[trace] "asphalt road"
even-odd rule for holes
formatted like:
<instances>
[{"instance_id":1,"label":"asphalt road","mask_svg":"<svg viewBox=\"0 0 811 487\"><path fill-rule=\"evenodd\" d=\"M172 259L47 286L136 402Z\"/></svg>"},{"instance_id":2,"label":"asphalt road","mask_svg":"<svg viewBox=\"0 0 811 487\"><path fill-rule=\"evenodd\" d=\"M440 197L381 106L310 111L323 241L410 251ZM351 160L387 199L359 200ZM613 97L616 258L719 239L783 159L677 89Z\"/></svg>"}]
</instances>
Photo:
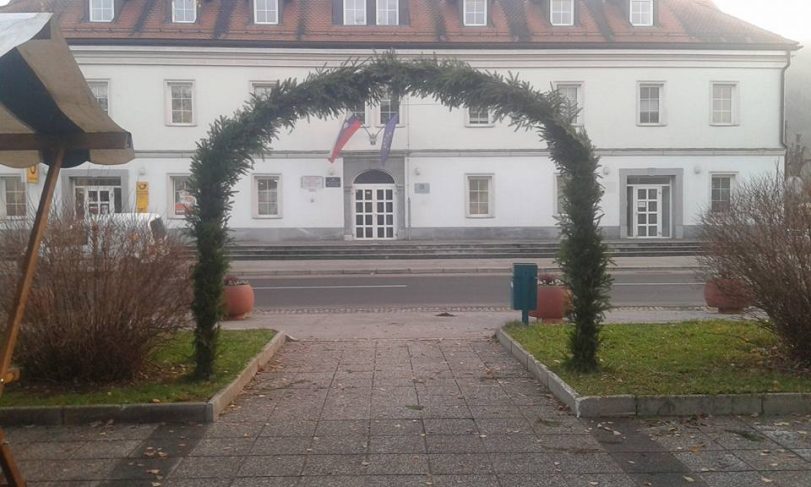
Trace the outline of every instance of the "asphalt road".
<instances>
[{"instance_id":1,"label":"asphalt road","mask_svg":"<svg viewBox=\"0 0 811 487\"><path fill-rule=\"evenodd\" d=\"M294 278L288 277L250 279L256 294L256 306L260 308L333 307L383 307L402 306L407 307L430 306L509 306L510 276L488 274L454 275L327 276ZM612 294L612 305L617 306L703 306L703 285L693 272L641 272L625 272L616 274Z\"/></svg>"}]
</instances>

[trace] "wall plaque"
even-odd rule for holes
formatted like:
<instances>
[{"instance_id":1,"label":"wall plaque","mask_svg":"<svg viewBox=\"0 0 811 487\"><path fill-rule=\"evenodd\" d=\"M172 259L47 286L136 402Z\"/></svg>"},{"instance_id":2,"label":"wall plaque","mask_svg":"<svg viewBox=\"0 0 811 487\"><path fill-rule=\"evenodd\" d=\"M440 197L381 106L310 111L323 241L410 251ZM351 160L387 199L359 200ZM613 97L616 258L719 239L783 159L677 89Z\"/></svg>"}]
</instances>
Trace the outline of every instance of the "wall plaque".
<instances>
[{"instance_id":1,"label":"wall plaque","mask_svg":"<svg viewBox=\"0 0 811 487\"><path fill-rule=\"evenodd\" d=\"M311 191L315 191L323 187L323 176L301 176L301 188Z\"/></svg>"},{"instance_id":2,"label":"wall plaque","mask_svg":"<svg viewBox=\"0 0 811 487\"><path fill-rule=\"evenodd\" d=\"M340 188L341 186L341 177L326 177L325 181L326 181L325 187L329 188Z\"/></svg>"}]
</instances>

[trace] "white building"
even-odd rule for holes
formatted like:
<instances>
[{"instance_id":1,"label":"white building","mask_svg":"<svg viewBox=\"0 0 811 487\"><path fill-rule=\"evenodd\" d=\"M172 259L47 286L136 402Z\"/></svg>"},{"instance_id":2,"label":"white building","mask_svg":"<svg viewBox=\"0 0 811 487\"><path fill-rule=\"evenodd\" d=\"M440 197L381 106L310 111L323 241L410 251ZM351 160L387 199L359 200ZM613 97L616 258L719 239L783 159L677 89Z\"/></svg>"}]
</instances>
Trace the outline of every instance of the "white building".
<instances>
[{"instance_id":1,"label":"white building","mask_svg":"<svg viewBox=\"0 0 811 487\"><path fill-rule=\"evenodd\" d=\"M85 165L63 171L61 196L81 212L134 211L140 182L142 203L182 225L184 186L195 145L216 117L231 114L253 93L286 78L302 78L317 68L365 58L382 49L395 49L400 56L457 57L480 69L515 74L542 89L557 87L581 109L578 119L595 143L602 161L604 230L608 238L688 238L695 234L698 214L708 208L722 209L735 182L754 174L770 173L783 166L783 75L797 44L722 13L708 0L316 0L96 0L52 1L17 0L1 11L56 10L64 33L94 92L116 122L132 132L138 159L125 166L102 170ZM239 239L257 241L320 239L493 239L554 238L558 196L556 171L542 142L531 132L515 132L506 121L493 121L489 114L450 110L428 99L410 98L357 108L367 127L356 133L334 164L326 161L343 119L301 121L293 132L284 134L265 158L258 157L253 173L239 182L230 225ZM0 167L0 218L11 218L25 211L22 201L36 199L42 183L27 183L24 172ZM388 162L379 161L380 136L370 143L390 115L399 109L400 120Z\"/></svg>"}]
</instances>

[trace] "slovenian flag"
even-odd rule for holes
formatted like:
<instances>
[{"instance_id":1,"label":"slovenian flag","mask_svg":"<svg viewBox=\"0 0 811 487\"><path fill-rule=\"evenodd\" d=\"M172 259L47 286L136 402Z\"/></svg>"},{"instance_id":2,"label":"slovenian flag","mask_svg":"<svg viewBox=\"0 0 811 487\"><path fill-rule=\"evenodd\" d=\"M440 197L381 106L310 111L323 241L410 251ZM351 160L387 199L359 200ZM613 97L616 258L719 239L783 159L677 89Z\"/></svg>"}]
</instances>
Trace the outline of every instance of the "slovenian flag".
<instances>
[{"instance_id":1,"label":"slovenian flag","mask_svg":"<svg viewBox=\"0 0 811 487\"><path fill-rule=\"evenodd\" d=\"M331 154L328 159L332 163L340 155L341 151L357 130L361 128L362 124L359 118L353 114L343 122L342 126L337 138Z\"/></svg>"},{"instance_id":2,"label":"slovenian flag","mask_svg":"<svg viewBox=\"0 0 811 487\"><path fill-rule=\"evenodd\" d=\"M381 145L381 152L380 157L381 163L385 163L389 156L395 130L396 126L399 121L399 114L394 114L389 120L385 126L384 133Z\"/></svg>"}]
</instances>

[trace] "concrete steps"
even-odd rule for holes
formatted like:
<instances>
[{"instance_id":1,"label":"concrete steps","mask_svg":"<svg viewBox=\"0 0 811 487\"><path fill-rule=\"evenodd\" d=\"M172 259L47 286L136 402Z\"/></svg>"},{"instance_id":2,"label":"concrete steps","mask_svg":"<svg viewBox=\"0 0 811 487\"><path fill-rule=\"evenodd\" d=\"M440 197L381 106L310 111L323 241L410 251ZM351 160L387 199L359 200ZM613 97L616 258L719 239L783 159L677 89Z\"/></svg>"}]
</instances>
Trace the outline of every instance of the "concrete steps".
<instances>
[{"instance_id":1,"label":"concrete steps","mask_svg":"<svg viewBox=\"0 0 811 487\"><path fill-rule=\"evenodd\" d=\"M411 259L439 259L552 258L556 256L559 249L559 243L554 241L486 242L456 242L395 241L391 242L313 242L269 244L240 244L229 246L228 251L230 258L234 260L328 260L373 259L406 260ZM700 254L701 245L700 241L684 240L636 241L607 241L612 256L640 257L691 256Z\"/></svg>"}]
</instances>

